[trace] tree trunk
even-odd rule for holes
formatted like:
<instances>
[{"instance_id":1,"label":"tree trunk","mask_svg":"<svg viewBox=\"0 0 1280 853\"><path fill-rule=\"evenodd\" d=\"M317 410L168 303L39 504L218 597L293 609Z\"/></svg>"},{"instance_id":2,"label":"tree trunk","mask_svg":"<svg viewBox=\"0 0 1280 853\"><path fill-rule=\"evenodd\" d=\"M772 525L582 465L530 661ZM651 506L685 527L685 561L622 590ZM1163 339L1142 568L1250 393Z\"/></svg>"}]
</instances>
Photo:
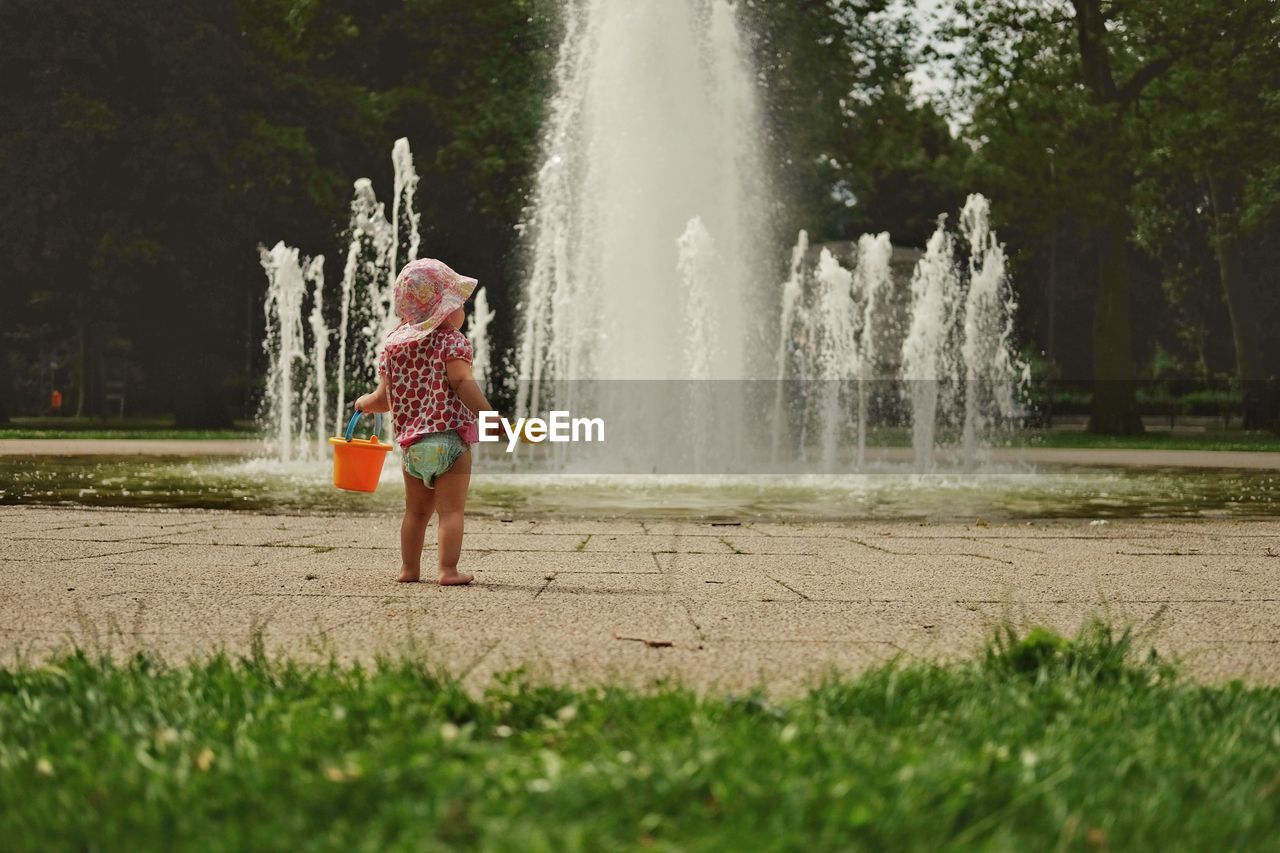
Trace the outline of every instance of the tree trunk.
<instances>
[{"instance_id":1,"label":"tree trunk","mask_svg":"<svg viewBox=\"0 0 1280 853\"><path fill-rule=\"evenodd\" d=\"M81 317L77 324L77 353L71 376L76 386L76 404L75 417L80 418L85 414L86 394L85 388L86 370L86 323Z\"/></svg>"},{"instance_id":2,"label":"tree trunk","mask_svg":"<svg viewBox=\"0 0 1280 853\"><path fill-rule=\"evenodd\" d=\"M1132 351L1131 326L1128 297L1127 227L1122 219L1099 228L1095 234L1099 261L1099 291L1095 310L1093 336L1094 364L1094 389L1089 431L1096 433L1126 435L1142 434L1144 428L1136 399L1135 365Z\"/></svg>"},{"instance_id":3,"label":"tree trunk","mask_svg":"<svg viewBox=\"0 0 1280 853\"><path fill-rule=\"evenodd\" d=\"M1246 256L1247 248L1235 218L1244 181L1237 171L1206 168L1205 173L1209 188L1215 234L1215 250L1232 327L1238 377L1242 395L1244 429L1257 429L1267 426L1271 417L1269 410L1258 301Z\"/></svg>"},{"instance_id":4,"label":"tree trunk","mask_svg":"<svg viewBox=\"0 0 1280 853\"><path fill-rule=\"evenodd\" d=\"M11 378L12 374L6 337L0 334L0 425L10 423L10 414L12 390L13 383Z\"/></svg>"},{"instance_id":5,"label":"tree trunk","mask_svg":"<svg viewBox=\"0 0 1280 853\"><path fill-rule=\"evenodd\" d=\"M1083 81L1094 104L1102 109L1107 118L1100 118L1092 129L1091 147L1097 159L1099 196L1104 200L1095 217L1100 224L1095 233L1099 264L1099 285L1094 321L1094 391L1089 430L1100 434L1140 434L1144 428L1136 400L1136 366L1133 358L1128 299L1127 241L1131 230L1127 210L1131 184L1121 146L1124 100L1115 82L1110 63L1105 17L1100 0L1073 0Z\"/></svg>"}]
</instances>

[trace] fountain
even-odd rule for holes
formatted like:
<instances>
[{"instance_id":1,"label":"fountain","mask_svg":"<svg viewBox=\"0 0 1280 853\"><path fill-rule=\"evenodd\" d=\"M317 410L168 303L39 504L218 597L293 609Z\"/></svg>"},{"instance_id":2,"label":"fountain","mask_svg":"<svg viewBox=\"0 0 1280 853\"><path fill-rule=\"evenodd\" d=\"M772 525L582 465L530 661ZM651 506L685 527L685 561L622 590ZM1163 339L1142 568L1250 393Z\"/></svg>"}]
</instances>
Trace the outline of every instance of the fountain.
<instances>
[{"instance_id":1,"label":"fountain","mask_svg":"<svg viewBox=\"0 0 1280 853\"><path fill-rule=\"evenodd\" d=\"M957 260L957 238L946 228L944 216L912 272L908 302L899 309L890 264L892 248L888 234L865 235L858 240L853 272L846 270L828 249L821 250L816 263L807 267L797 259L807 252L808 236L802 232L794 254L792 273L782 287L782 340L804 342L789 360L779 355L779 377L805 382L806 434L812 425L820 437L824 471L833 471L839 426L855 418L857 433L849 469L866 470L867 427L873 416L871 399L899 396L908 403L915 472L934 472L945 431L961 429L961 468L971 471L981 459L983 434L996 425L1014 422L1020 415L1018 400L1028 378L1028 366L1019 360L1012 345L1015 304L1007 276L1004 253L989 225L989 202L979 194L970 196L961 215L961 234L970 260L965 270ZM849 394L846 385L855 379L856 391Z\"/></svg>"},{"instance_id":2,"label":"fountain","mask_svg":"<svg viewBox=\"0 0 1280 853\"><path fill-rule=\"evenodd\" d=\"M265 302L268 377L259 418L268 429L271 456L282 463L323 459L328 452L327 437L347 420L354 397L374 388L381 340L397 323L392 304L393 286L400 267L418 257L420 246L420 217L414 202L419 181L408 140L401 138L392 147L394 201L389 219L368 178L355 181L346 234L347 247L336 316L327 319L322 255L309 260L283 243L259 252L269 281ZM489 326L494 318L483 289L478 289L468 331L476 353L476 376L483 377L489 373ZM333 399L332 420L328 419L330 393Z\"/></svg>"},{"instance_id":3,"label":"fountain","mask_svg":"<svg viewBox=\"0 0 1280 853\"><path fill-rule=\"evenodd\" d=\"M935 440L940 408L944 420L951 410L949 403L958 378L957 353L954 334L960 301L962 283L955 256L954 236L945 229L945 217L941 217L937 228L927 244L924 256L914 270L911 282L911 303L909 327L902 345L902 377L906 382L912 415L912 442L917 472L927 473L933 469L935 462Z\"/></svg>"},{"instance_id":4,"label":"fountain","mask_svg":"<svg viewBox=\"0 0 1280 853\"><path fill-rule=\"evenodd\" d=\"M324 256L309 259L300 256L298 250L279 242L270 250L260 246L260 260L269 281L264 308L267 332L264 346L270 357L261 418L269 427L278 457L287 460L310 455L326 436L324 412L326 387L323 370L329 335L323 319ZM309 436L316 441L312 446L305 442Z\"/></svg>"},{"instance_id":5,"label":"fountain","mask_svg":"<svg viewBox=\"0 0 1280 853\"><path fill-rule=\"evenodd\" d=\"M385 270L396 238L368 179L355 181L355 192L350 208L347 255L341 286L341 311L338 328L335 424L343 423L346 414L348 382L355 388L365 386L376 367L376 342L385 323L387 299Z\"/></svg>"},{"instance_id":6,"label":"fountain","mask_svg":"<svg viewBox=\"0 0 1280 853\"><path fill-rule=\"evenodd\" d=\"M1027 371L1012 352L1013 303L1003 250L989 226L990 204L972 195L960 216L960 239L941 221L912 275L909 296L894 285L890 235L863 235L849 264L800 233L779 305L771 295L770 192L765 173L757 82L744 47L737 5L726 0L568 1L553 98L531 205L522 224L528 254L516 348L504 379L514 386L517 415L543 415L551 409L589 410L613 423L613 454L601 469L640 472L665 466L694 471L866 471L870 429L909 416L915 472L929 473L957 431L965 470L981 462L984 433L1017 417L1017 387ZM367 178L356 182L337 315L327 329L322 260L308 261L281 244L262 257L270 281L267 305L270 375L264 408L281 460L317 458L329 428L343 419L354 395L374 385L379 343L395 323L390 292L400 265L419 256L420 217L414 204L418 178L406 139L393 145L394 197L389 217ZM491 310L481 289L467 329L481 382L491 377ZM542 461L565 462L563 447Z\"/></svg>"},{"instance_id":7,"label":"fountain","mask_svg":"<svg viewBox=\"0 0 1280 853\"><path fill-rule=\"evenodd\" d=\"M716 443L735 462L753 437L731 428L758 399L707 403L723 386L707 380L778 380L764 406L772 408L770 464L805 458L813 442L824 473L863 469L872 408L896 393L906 393L911 411L916 471L933 471L940 429L950 429L962 401L966 466L978 457L983 430L1017 414L1012 384L1021 369L1010 349L1012 306L1001 251L987 225L986 200L973 196L962 217L972 260L967 277L958 269L954 236L940 226L916 272L906 313L894 298L888 233L860 238L855 265L847 269L827 250L810 263L807 235L801 234L783 290L778 325L760 329L751 318L777 316L760 273L771 268L766 217L771 197L764 177L757 86L744 48L736 5L725 0L597 0L566 5L566 33L556 70L557 83L532 205L522 226L529 250L515 367L517 411L530 414L592 402L627 420L628 435L660 448L662 439L633 424L655 408L665 412L651 431L681 433L686 445L709 430L698 418L718 420ZM637 388L624 392L605 387L613 380L675 380L699 386L660 398Z\"/></svg>"},{"instance_id":8,"label":"fountain","mask_svg":"<svg viewBox=\"0 0 1280 853\"><path fill-rule=\"evenodd\" d=\"M543 411L564 401L547 398L565 392L565 380L691 379L680 312L694 299L711 308L697 317L701 344L692 371L707 379L741 379L759 375L768 368L753 321L765 304L770 266L765 218L768 198L759 141L763 136L755 81L742 41L735 5L722 0L599 1L565 4L566 33L556 70L557 87L544 140L544 156L524 230L528 239L528 269L515 371L520 383L517 409L522 412ZM697 255L697 295L690 294L684 278ZM716 262L700 256L713 243Z\"/></svg>"},{"instance_id":9,"label":"fountain","mask_svg":"<svg viewBox=\"0 0 1280 853\"><path fill-rule=\"evenodd\" d=\"M268 377L259 419L268 427L272 456L282 462L321 460L328 453L327 436L347 419L354 397L374 387L381 340L397 323L392 304L393 285L401 267L419 256L421 219L414 202L419 181L408 139L396 140L392 150L394 201L389 219L368 178L355 180L346 236L347 250L339 292L339 308L334 329L327 327L324 296L323 257L300 258L298 250L280 243L270 250L259 248L267 278L265 350L268 356ZM477 290L467 333L475 350L475 371L483 384L489 372L489 327L494 318L483 288ZM333 420L326 418L329 393L333 392Z\"/></svg>"},{"instance_id":10,"label":"fountain","mask_svg":"<svg viewBox=\"0 0 1280 853\"><path fill-rule=\"evenodd\" d=\"M473 374L477 382L484 387L488 386L491 370L489 328L497 313L489 308L486 290L481 287L475 291L473 308L469 315L466 335L473 346Z\"/></svg>"},{"instance_id":11,"label":"fountain","mask_svg":"<svg viewBox=\"0 0 1280 853\"><path fill-rule=\"evenodd\" d=\"M989 202L982 195L970 195L961 216L961 230L969 246L969 284L965 302L962 354L965 371L965 404L963 434L964 464L969 469L977 462L979 436L994 420L1015 418L1019 412L1017 392L1031 381L1029 364L1019 361L1011 346L1016 303L1006 271L1006 257L989 226Z\"/></svg>"},{"instance_id":12,"label":"fountain","mask_svg":"<svg viewBox=\"0 0 1280 853\"><path fill-rule=\"evenodd\" d=\"M869 391L882 374L881 355L885 346L885 340L892 330L889 320L892 311L891 292L892 285L891 262L893 248L887 231L876 235L862 235L858 240L857 260L854 276L854 292L859 295L862 308L858 380L857 385L858 404L856 469L864 470L867 427L871 415Z\"/></svg>"}]
</instances>

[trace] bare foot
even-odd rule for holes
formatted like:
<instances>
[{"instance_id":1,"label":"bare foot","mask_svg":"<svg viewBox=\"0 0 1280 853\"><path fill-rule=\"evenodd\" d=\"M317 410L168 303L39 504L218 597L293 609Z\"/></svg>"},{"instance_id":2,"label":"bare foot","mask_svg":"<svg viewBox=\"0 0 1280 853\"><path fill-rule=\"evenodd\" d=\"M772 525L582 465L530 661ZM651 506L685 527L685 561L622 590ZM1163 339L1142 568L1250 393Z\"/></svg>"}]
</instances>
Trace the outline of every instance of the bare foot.
<instances>
[{"instance_id":1,"label":"bare foot","mask_svg":"<svg viewBox=\"0 0 1280 853\"><path fill-rule=\"evenodd\" d=\"M469 584L474 580L474 576L469 574L459 573L456 570L450 573L441 572L439 583L442 586L465 585Z\"/></svg>"},{"instance_id":2,"label":"bare foot","mask_svg":"<svg viewBox=\"0 0 1280 853\"><path fill-rule=\"evenodd\" d=\"M420 579L420 570L410 570L406 568L402 568L401 572L397 579L397 582L402 583L417 583Z\"/></svg>"}]
</instances>

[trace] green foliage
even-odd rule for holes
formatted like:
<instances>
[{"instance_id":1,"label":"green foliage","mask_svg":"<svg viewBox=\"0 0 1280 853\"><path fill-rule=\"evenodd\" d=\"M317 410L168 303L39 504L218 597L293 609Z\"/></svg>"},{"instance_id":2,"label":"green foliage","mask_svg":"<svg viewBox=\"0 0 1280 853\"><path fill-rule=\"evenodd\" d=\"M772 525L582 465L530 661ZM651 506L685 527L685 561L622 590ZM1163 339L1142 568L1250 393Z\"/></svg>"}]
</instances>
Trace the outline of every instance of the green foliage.
<instances>
[{"instance_id":1,"label":"green foliage","mask_svg":"<svg viewBox=\"0 0 1280 853\"><path fill-rule=\"evenodd\" d=\"M908 77L919 61L920 32L911 10L880 0L854 0L837 3L785 0L756 0L745 5L746 19L756 36L755 55L765 86L772 145L779 154L778 180L789 208L788 222L808 229L815 240L851 239L868 232L889 231L899 246L924 245L939 214L957 209L964 199L962 180L969 150L951 135L945 119L932 104L917 101ZM794 238L794 231L778 238Z\"/></svg>"},{"instance_id":2,"label":"green foliage","mask_svg":"<svg viewBox=\"0 0 1280 853\"><path fill-rule=\"evenodd\" d=\"M1045 341L1049 298L1055 299L1058 329L1081 329L1113 308L1094 300L1101 274L1093 261L1102 228L1116 222L1127 245L1127 299L1144 322L1132 324L1137 361L1151 363L1160 349L1186 368L1180 379L1240 372L1241 378L1275 376L1280 338L1268 331L1280 322L1280 302L1263 280L1276 255L1277 198L1271 178L1280 168L1277 139L1275 54L1280 44L1280 18L1267 0L1238 3L1194 0L1149 4L1064 0L1037 4L957 0L944 32L957 75L956 110L970 117L964 131L978 151L972 162L975 183L996 198L997 225L1011 245L1024 315L1032 337ZM1073 379L1098 371L1086 347L1073 347L1050 354ZM1092 11L1104 20L1102 50L1082 55L1081 16ZM1042 287L1056 262L1057 294L1050 298Z\"/></svg>"},{"instance_id":3,"label":"green foliage","mask_svg":"<svg viewBox=\"0 0 1280 853\"><path fill-rule=\"evenodd\" d=\"M388 154L396 136L409 135L423 179L420 208L429 227L426 245L487 281L492 303L509 310L507 258L536 150L555 23L545 0L479 0L471 3L248 0L134 0L119 4L67 3L54 15L36 0L14 0L0 8L0 67L7 87L0 141L0 266L1 340L26 374L44 366L41 352L73 349L88 414L102 413L102 383L92 381L113 347L129 353L127 364L152 411L176 411L182 424L227 426L232 416L249 412L260 375L261 295L265 287L254 246L285 237L310 254L336 254L354 177L370 175L384 198L390 196Z\"/></svg>"},{"instance_id":4,"label":"green foliage","mask_svg":"<svg viewBox=\"0 0 1280 853\"><path fill-rule=\"evenodd\" d=\"M534 685L515 674L475 696L410 656L368 668L282 663L261 655L171 667L141 655L118 665L77 653L38 666L0 669L0 827L9 849L94 848L296 849L299 843L327 849L473 848L492 849L880 849L975 845L1015 848L1106 843L1117 847L1261 847L1280 830L1274 799L1280 774L1280 697L1275 688L1204 687L1184 681L1161 662L1132 662L1132 635L1095 627L1070 641L1042 631L1006 637L975 664L890 666L853 679L831 680L797 700L699 695L668 685L643 694L611 686L579 690Z\"/></svg>"},{"instance_id":5,"label":"green foliage","mask_svg":"<svg viewBox=\"0 0 1280 853\"><path fill-rule=\"evenodd\" d=\"M131 377L130 409L178 413L183 424L226 426L233 416L251 414L260 374L262 276L253 246L283 238L334 262L354 177L369 176L383 199L390 194L387 154L395 137L409 136L421 176L424 247L481 278L501 319L494 331L499 349L511 345L520 268L517 236L537 159L561 25L558 0L136 0L107 4L10 0L0 7L0 74L6 83L0 116L0 355L0 413L11 407L5 384L22 386L21 410L38 411L50 390L38 376L56 356L84 395L83 414L102 413L104 363L124 364ZM1022 334L1067 379L1082 379L1116 362L1183 371L1182 379L1236 375L1257 380L1280 375L1280 294L1267 277L1280 263L1280 21L1270 0L1106 3L1095 0L956 0L942 6L938 39L925 40L920 8L884 0L741 0L761 81L780 207L773 213L780 266L800 226L820 241L888 230L898 245L922 245L939 213L954 212L970 190L987 193L1012 262ZM1106 17L1103 40L1114 91L1092 87L1081 55L1077 15L1090 7ZM955 78L954 98L925 98L913 84L924 66L941 64ZM1105 278L1110 310L1142 319L1110 324L1099 356L1090 345ZM1120 237L1121 253L1101 265L1102 232Z\"/></svg>"}]
</instances>

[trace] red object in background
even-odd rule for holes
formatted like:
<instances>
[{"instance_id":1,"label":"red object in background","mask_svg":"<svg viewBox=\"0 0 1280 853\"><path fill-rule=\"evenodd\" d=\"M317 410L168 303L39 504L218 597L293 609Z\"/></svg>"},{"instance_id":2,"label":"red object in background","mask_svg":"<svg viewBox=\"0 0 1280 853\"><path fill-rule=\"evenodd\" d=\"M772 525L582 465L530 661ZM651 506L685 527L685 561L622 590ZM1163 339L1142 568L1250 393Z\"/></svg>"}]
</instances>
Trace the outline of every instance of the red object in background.
<instances>
[{"instance_id":1,"label":"red object in background","mask_svg":"<svg viewBox=\"0 0 1280 853\"><path fill-rule=\"evenodd\" d=\"M63 397L60 391L56 389L51 392L50 402L51 408L54 413L60 412L63 402Z\"/></svg>"}]
</instances>

